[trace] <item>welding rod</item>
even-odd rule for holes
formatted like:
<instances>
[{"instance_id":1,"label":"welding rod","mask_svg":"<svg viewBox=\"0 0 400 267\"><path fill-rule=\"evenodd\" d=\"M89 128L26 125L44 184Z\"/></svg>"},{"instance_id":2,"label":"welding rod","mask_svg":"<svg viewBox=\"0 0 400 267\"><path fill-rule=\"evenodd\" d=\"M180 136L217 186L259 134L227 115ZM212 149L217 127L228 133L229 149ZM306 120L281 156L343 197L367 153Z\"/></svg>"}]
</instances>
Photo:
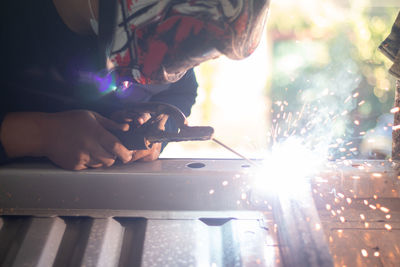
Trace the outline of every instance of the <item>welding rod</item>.
<instances>
[{"instance_id":1,"label":"welding rod","mask_svg":"<svg viewBox=\"0 0 400 267\"><path fill-rule=\"evenodd\" d=\"M224 144L218 140L214 138L210 139L215 142L231 152L235 154L241 158L245 160L249 163L254 166L260 167L260 165L246 157L236 151L230 147Z\"/></svg>"}]
</instances>

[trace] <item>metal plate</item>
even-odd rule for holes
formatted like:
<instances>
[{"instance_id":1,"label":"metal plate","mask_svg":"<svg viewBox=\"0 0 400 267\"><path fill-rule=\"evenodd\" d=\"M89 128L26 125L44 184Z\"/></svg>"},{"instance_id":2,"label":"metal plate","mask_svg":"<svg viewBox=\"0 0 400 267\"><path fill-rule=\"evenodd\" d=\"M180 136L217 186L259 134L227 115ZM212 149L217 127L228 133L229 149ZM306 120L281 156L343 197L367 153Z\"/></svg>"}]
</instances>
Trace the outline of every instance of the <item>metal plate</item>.
<instances>
[{"instance_id":1,"label":"metal plate","mask_svg":"<svg viewBox=\"0 0 400 267\"><path fill-rule=\"evenodd\" d=\"M249 167L242 160L175 160L171 159L110 168L76 172L62 170L47 164L19 164L7 165L0 169L0 201L2 216L0 222L0 265L5 266L256 266L281 266L276 229L271 221L271 213L251 207L247 199L242 199L242 194L246 193Z\"/></svg>"},{"instance_id":2,"label":"metal plate","mask_svg":"<svg viewBox=\"0 0 400 267\"><path fill-rule=\"evenodd\" d=\"M36 217L4 216L2 220L3 226L0 231L0 262L2 266L155 266L280 266L279 252L276 241L276 234L256 220L189 220L150 220L143 218L109 218L95 219L87 217L48 217L44 218Z\"/></svg>"},{"instance_id":3,"label":"metal plate","mask_svg":"<svg viewBox=\"0 0 400 267\"><path fill-rule=\"evenodd\" d=\"M3 208L0 235L0 263L7 265L50 266L258 266L332 266L332 261L323 234L330 241L334 236L338 218L326 217L325 204L333 199L320 198L315 189L324 196L332 197L332 187L346 195L355 193L367 198L377 190L384 196L394 196L393 189L395 182L392 178L361 180L356 183L346 179L346 175L361 175L354 166L338 165L328 170L310 184L314 192L308 187L305 191L307 198L298 199L290 195L278 195L276 199L270 199L267 206L263 201L255 202L249 187L252 167L242 160L176 159L165 159L147 163L137 163L127 166L115 166L109 169L96 169L77 172L61 170L47 164L20 164L8 165L0 169L0 204ZM334 264L346 262L352 250L341 250L330 242L329 247L334 257ZM387 169L379 163L366 176L370 177L372 172L389 173ZM313 193L318 204L314 205ZM29 248L36 244L35 251ZM318 212L322 214L322 220L319 219Z\"/></svg>"},{"instance_id":4,"label":"metal plate","mask_svg":"<svg viewBox=\"0 0 400 267\"><path fill-rule=\"evenodd\" d=\"M6 166L0 169L0 205L3 209L2 214L25 214L22 210L55 210L57 215L62 215L64 210L79 210L79 215L94 215L84 211L95 210L175 211L186 211L246 210L250 208L246 201L242 201L241 195L246 192L247 173L250 167L241 160L176 160L170 159L146 163L142 162L126 166L117 166L107 169L94 169L76 172L59 169L47 164L16 164ZM199 163L203 168L190 168L192 163ZM71 214L67 211L66 216Z\"/></svg>"}]
</instances>

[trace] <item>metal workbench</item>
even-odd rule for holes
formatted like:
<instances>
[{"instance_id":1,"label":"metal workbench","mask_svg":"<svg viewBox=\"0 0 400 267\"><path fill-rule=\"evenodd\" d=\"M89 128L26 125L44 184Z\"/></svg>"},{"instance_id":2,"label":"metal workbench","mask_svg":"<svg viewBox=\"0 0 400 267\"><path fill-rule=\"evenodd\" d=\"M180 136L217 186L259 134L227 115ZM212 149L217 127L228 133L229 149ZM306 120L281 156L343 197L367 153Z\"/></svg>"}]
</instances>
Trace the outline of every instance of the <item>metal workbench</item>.
<instances>
[{"instance_id":1,"label":"metal workbench","mask_svg":"<svg viewBox=\"0 0 400 267\"><path fill-rule=\"evenodd\" d=\"M179 159L164 159L152 162L113 167L108 169L95 169L76 172L61 170L47 163L16 163L0 167L0 262L1 266L330 266L396 266L400 256L399 241L399 183L391 162L381 161L344 161L331 164L312 180L305 190L307 194L300 199L290 195L261 198L253 195L251 185L253 167L241 160Z\"/></svg>"},{"instance_id":2,"label":"metal workbench","mask_svg":"<svg viewBox=\"0 0 400 267\"><path fill-rule=\"evenodd\" d=\"M254 266L279 266L280 258L270 212L250 208L248 200L243 197L246 192L246 174L249 168L244 162L235 160L159 160L151 163L136 163L129 166L115 166L109 169L81 171L77 172L61 170L50 165L40 163L7 165L0 169L0 199L2 216L0 222L0 261L3 266Z\"/></svg>"}]
</instances>

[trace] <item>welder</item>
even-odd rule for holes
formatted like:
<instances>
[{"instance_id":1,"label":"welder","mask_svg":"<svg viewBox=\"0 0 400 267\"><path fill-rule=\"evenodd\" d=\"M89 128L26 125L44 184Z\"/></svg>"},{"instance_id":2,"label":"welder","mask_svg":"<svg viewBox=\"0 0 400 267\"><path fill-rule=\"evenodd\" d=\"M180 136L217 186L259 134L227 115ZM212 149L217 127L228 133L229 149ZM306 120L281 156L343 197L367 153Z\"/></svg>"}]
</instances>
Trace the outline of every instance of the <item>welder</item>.
<instances>
[{"instance_id":1,"label":"welder","mask_svg":"<svg viewBox=\"0 0 400 267\"><path fill-rule=\"evenodd\" d=\"M124 109L125 104L152 101L168 103L178 107L187 117L195 100L197 88L193 67L207 60L223 55L236 59L244 58L253 52L259 42L267 16L268 0L68 0L54 0L34 1L22 0L3 3L1 11L2 60L0 110L0 163L23 157L46 157L60 167L75 170L111 166L117 160L126 163L138 160L156 160L162 148L160 144L154 144L149 150L128 150L113 133L126 131L131 127L137 127L149 120L149 113L131 113ZM168 120L164 127L172 131L177 127Z\"/></svg>"}]
</instances>

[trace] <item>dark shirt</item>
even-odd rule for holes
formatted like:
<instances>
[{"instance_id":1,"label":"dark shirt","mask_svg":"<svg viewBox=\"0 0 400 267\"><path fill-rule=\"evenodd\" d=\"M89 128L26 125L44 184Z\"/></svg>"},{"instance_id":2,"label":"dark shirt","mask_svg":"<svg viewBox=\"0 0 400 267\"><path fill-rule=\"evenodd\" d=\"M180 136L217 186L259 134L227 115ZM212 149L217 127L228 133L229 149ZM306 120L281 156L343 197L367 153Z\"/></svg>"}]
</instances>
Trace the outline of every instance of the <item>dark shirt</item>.
<instances>
[{"instance_id":1,"label":"dark shirt","mask_svg":"<svg viewBox=\"0 0 400 267\"><path fill-rule=\"evenodd\" d=\"M116 110L121 109L126 100L115 92L101 92L93 82L93 78L99 70L103 68L104 63L99 61L99 54L97 37L80 35L73 32L63 23L56 10L52 0L34 1L24 0L20 1L7 1L1 7L1 61L2 69L0 76L2 87L0 91L0 124L7 112L30 111L55 112L76 109L90 109L106 116ZM163 87L161 92L154 90L148 90L154 93L145 100L169 103L178 107L188 116L197 94L197 84L193 70L189 70L184 77L177 82ZM0 143L0 164L8 159ZM176 129L172 122L167 122L166 130L171 131Z\"/></svg>"}]
</instances>

